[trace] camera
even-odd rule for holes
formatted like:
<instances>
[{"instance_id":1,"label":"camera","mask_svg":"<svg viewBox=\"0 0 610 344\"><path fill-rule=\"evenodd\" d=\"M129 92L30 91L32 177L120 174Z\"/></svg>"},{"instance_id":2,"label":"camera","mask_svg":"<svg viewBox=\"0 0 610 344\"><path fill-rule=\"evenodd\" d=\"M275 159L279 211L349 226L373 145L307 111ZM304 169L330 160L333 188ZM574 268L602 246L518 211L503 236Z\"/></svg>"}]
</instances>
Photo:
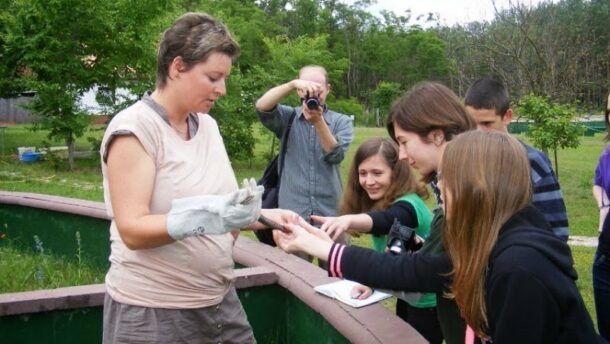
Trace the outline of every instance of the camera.
<instances>
[{"instance_id":1,"label":"camera","mask_svg":"<svg viewBox=\"0 0 610 344\"><path fill-rule=\"evenodd\" d=\"M423 240L416 234L414 229L407 226L402 225L399 220L395 218L388 235L387 246L390 253L396 255L404 254L410 252L414 252L420 249L423 245Z\"/></svg>"},{"instance_id":2,"label":"camera","mask_svg":"<svg viewBox=\"0 0 610 344\"><path fill-rule=\"evenodd\" d=\"M309 96L309 94L308 94L304 97L306 98L302 98L302 102L303 100L308 109L313 110L318 109L316 108L320 107L320 100L318 96Z\"/></svg>"}]
</instances>

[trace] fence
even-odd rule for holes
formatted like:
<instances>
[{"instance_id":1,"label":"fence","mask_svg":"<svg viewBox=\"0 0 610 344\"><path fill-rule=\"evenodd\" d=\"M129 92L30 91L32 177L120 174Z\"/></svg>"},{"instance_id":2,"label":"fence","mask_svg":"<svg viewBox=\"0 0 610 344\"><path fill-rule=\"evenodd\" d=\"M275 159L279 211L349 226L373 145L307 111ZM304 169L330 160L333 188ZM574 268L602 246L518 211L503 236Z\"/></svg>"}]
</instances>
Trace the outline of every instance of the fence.
<instances>
[{"instance_id":1,"label":"fence","mask_svg":"<svg viewBox=\"0 0 610 344\"><path fill-rule=\"evenodd\" d=\"M12 98L0 99L0 122L5 123L14 123L18 124L25 123L31 123L36 120L36 116L32 114L29 110L23 108L22 106L33 98L21 96L20 97Z\"/></svg>"},{"instance_id":2,"label":"fence","mask_svg":"<svg viewBox=\"0 0 610 344\"><path fill-rule=\"evenodd\" d=\"M577 124L583 128L583 136L594 136L594 134L607 131L606 129L604 121L590 121L586 122L578 122ZM511 122L508 127L509 132L513 134L518 134L527 132L528 128L531 123L525 122Z\"/></svg>"}]
</instances>

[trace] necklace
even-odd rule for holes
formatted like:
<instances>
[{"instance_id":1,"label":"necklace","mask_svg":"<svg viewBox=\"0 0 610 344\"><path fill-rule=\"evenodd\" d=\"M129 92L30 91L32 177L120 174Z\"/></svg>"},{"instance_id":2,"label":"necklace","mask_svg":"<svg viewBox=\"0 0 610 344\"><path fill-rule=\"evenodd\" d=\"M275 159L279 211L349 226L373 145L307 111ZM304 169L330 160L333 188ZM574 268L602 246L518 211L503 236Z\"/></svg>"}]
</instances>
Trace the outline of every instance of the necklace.
<instances>
[{"instance_id":1,"label":"necklace","mask_svg":"<svg viewBox=\"0 0 610 344\"><path fill-rule=\"evenodd\" d=\"M169 124L171 128L175 130L178 133L184 135L186 135L188 131L188 121L186 124L186 129L182 130L178 129L175 125L170 122L172 121L168 121Z\"/></svg>"},{"instance_id":2,"label":"necklace","mask_svg":"<svg viewBox=\"0 0 610 344\"><path fill-rule=\"evenodd\" d=\"M177 132L181 134L186 134L186 133L188 129L188 128L184 130L179 130L176 126L175 128L172 124L172 128Z\"/></svg>"}]
</instances>

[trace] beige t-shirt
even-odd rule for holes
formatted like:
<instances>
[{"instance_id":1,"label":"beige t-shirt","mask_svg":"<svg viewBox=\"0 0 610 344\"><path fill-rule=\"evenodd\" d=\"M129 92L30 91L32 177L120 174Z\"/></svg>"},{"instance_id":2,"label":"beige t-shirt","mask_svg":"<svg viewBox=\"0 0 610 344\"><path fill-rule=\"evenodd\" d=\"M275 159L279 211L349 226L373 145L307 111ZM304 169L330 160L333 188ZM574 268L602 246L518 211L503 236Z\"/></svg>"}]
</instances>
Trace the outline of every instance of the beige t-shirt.
<instances>
[{"instance_id":1,"label":"beige t-shirt","mask_svg":"<svg viewBox=\"0 0 610 344\"><path fill-rule=\"evenodd\" d=\"M153 249L131 250L123 243L116 227L108 185L106 164L102 158L104 197L108 213L113 219L110 229L111 251L110 259L111 265L106 277L107 292L117 302L141 306L163 308L199 308L219 303L228 290L233 278L233 264L232 256L233 238L231 234L192 237ZM224 194L237 190L237 183L221 136L216 121L207 114L197 114L199 121L198 132L186 142L148 105L140 101L115 116L109 124L102 141L101 156L105 157L108 141L114 133L128 131L134 134L155 163L156 169L153 193L150 202L151 214L165 214L169 212L172 200L176 198L209 194Z\"/></svg>"}]
</instances>

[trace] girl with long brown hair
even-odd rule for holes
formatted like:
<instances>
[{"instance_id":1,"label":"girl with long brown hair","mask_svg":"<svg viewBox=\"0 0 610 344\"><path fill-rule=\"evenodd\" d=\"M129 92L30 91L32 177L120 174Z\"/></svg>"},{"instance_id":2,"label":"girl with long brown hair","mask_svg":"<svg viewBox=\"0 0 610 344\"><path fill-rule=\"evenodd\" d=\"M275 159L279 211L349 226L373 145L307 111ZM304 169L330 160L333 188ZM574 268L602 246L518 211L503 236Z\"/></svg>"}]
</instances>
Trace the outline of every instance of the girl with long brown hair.
<instances>
[{"instance_id":1,"label":"girl with long brown hair","mask_svg":"<svg viewBox=\"0 0 610 344\"><path fill-rule=\"evenodd\" d=\"M448 296L456 300L462 315L478 337L464 336L462 343L591 343L604 342L597 335L575 283L577 277L569 246L555 235L542 213L530 204L531 190L529 163L523 146L508 134L473 131L459 135L446 146L437 172L446 216L443 240L448 253L395 256L383 255L363 248L347 247L332 242L325 233L296 220L289 234L275 233L279 246L288 251L303 250L329 262L330 274L385 288L411 290L438 290L448 286Z\"/></svg>"},{"instance_id":2,"label":"girl with long brown hair","mask_svg":"<svg viewBox=\"0 0 610 344\"><path fill-rule=\"evenodd\" d=\"M312 220L322 224L320 228L336 240L345 232L372 233L373 247L377 252L386 252L387 235L394 221L397 220L403 225L414 229L416 234L424 239L428 237L432 215L423 200L429 195L424 185L420 183L406 161L399 159L399 147L390 139L374 138L361 143L354 156L340 206L340 216L332 217L311 216ZM432 293L425 293L417 301L397 299L396 314L410 324L432 344L442 343L443 339L436 312L436 295ZM360 299L364 299L371 295L371 288L357 285L352 293Z\"/></svg>"},{"instance_id":3,"label":"girl with long brown hair","mask_svg":"<svg viewBox=\"0 0 610 344\"><path fill-rule=\"evenodd\" d=\"M459 136L446 147L442 160L439 186L445 202L446 227L443 239L453 266L451 292L460 308L462 315L478 337L496 343L506 342L517 343L590 343L598 341L591 320L575 283L577 278L569 246L553 235L552 229L542 213L531 205L531 189L529 161L523 144L506 134L471 132Z\"/></svg>"},{"instance_id":4,"label":"girl with long brown hair","mask_svg":"<svg viewBox=\"0 0 610 344\"><path fill-rule=\"evenodd\" d=\"M430 184L440 206L440 192L436 186L436 176L444 150L448 143L459 134L476 128L476 123L473 117L467 112L454 92L442 84L431 82L425 82L414 87L394 104L388 117L387 128L390 135L399 145L400 153L400 159L404 160L419 171L423 181ZM454 301L444 297L440 290L437 294L437 311L440 324L445 340L448 344L462 344L466 326ZM438 207L434 212L429 236L419 254L441 253L445 250L442 240L442 234L444 227L444 218L443 213Z\"/></svg>"},{"instance_id":5,"label":"girl with long brown hair","mask_svg":"<svg viewBox=\"0 0 610 344\"><path fill-rule=\"evenodd\" d=\"M404 210L408 214L399 219L402 224L415 228L417 224L417 215L413 209L401 207L406 201L407 205L414 203L408 200L400 201L401 197L411 194L415 195L419 200L418 204L423 204L422 200L428 198L428 192L424 185L418 182L406 161L399 159L398 147L392 140L380 138L373 138L364 142L358 147L349 170L348 178L339 209L340 216L334 217L311 216L312 220L322 224L321 228L327 232L331 237L336 238L349 229L354 232L370 232L373 236L373 247L378 251L385 251L386 237L393 219L401 215L399 211ZM423 226L425 233L417 233L422 237L426 236L429 229L429 219ZM395 211L385 212L393 207L401 208Z\"/></svg>"}]
</instances>

